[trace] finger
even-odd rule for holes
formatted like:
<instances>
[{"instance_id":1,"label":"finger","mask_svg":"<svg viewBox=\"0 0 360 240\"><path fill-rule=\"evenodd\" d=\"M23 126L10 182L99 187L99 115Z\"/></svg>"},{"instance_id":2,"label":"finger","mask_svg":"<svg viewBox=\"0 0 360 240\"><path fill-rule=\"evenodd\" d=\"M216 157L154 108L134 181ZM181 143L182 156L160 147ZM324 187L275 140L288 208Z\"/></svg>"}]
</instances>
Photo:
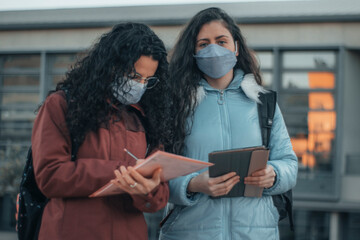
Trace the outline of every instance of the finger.
<instances>
[{"instance_id":1,"label":"finger","mask_svg":"<svg viewBox=\"0 0 360 240\"><path fill-rule=\"evenodd\" d=\"M113 183L122 188L123 186L127 186L127 184L123 178L123 177L119 171L117 170L114 171L114 172L116 176L116 179L113 180Z\"/></svg>"},{"instance_id":2,"label":"finger","mask_svg":"<svg viewBox=\"0 0 360 240\"><path fill-rule=\"evenodd\" d=\"M241 179L234 178L231 183L232 184L225 186L227 187L222 188L217 191L215 191L213 195L216 196L220 196L227 195L231 190L240 180Z\"/></svg>"},{"instance_id":3,"label":"finger","mask_svg":"<svg viewBox=\"0 0 360 240\"><path fill-rule=\"evenodd\" d=\"M260 178L256 180L251 181L247 180L244 183L246 184L253 185L261 187L267 187L272 186L275 180L275 177L271 177L269 178Z\"/></svg>"},{"instance_id":4,"label":"finger","mask_svg":"<svg viewBox=\"0 0 360 240\"><path fill-rule=\"evenodd\" d=\"M240 179L238 179L233 182L232 183L232 184L228 186L226 190L227 190L226 193L227 194L231 191L236 184L240 182Z\"/></svg>"},{"instance_id":5,"label":"finger","mask_svg":"<svg viewBox=\"0 0 360 240\"><path fill-rule=\"evenodd\" d=\"M250 176L244 178L245 182L262 181L265 179L274 179L276 174L275 173L273 170L269 169L267 170L266 170L264 175L259 175L264 171L262 170L258 171L257 174L254 174L254 173ZM253 176L256 175L258 176Z\"/></svg>"},{"instance_id":6,"label":"finger","mask_svg":"<svg viewBox=\"0 0 360 240\"><path fill-rule=\"evenodd\" d=\"M134 185L137 181L132 178L132 176L130 176L129 171L123 166L121 166L120 169L122 176L126 183L130 186L130 185Z\"/></svg>"},{"instance_id":7,"label":"finger","mask_svg":"<svg viewBox=\"0 0 360 240\"><path fill-rule=\"evenodd\" d=\"M147 194L156 186L160 183L160 177L158 181L159 182L153 182L153 179L149 179L145 178L132 167L128 167L129 173L138 184L137 183L137 188L141 194ZM155 175L155 172L154 173Z\"/></svg>"},{"instance_id":8,"label":"finger","mask_svg":"<svg viewBox=\"0 0 360 240\"><path fill-rule=\"evenodd\" d=\"M237 178L233 177L235 178L231 179L231 181L227 181L227 184L225 188L224 187L225 192L224 195L228 194L237 183L240 182L240 177Z\"/></svg>"},{"instance_id":9,"label":"finger","mask_svg":"<svg viewBox=\"0 0 360 240\"><path fill-rule=\"evenodd\" d=\"M144 183L147 179L145 178L132 167L128 167L128 171L132 178L137 182L141 184L145 184Z\"/></svg>"},{"instance_id":10,"label":"finger","mask_svg":"<svg viewBox=\"0 0 360 240\"><path fill-rule=\"evenodd\" d=\"M216 184L227 181L227 180L236 175L236 172L232 172L225 174L221 176L213 178L210 178L210 183L212 184Z\"/></svg>"},{"instance_id":11,"label":"finger","mask_svg":"<svg viewBox=\"0 0 360 240\"><path fill-rule=\"evenodd\" d=\"M118 178L122 177L120 172L117 168L114 172L114 173L116 177L117 178Z\"/></svg>"},{"instance_id":12,"label":"finger","mask_svg":"<svg viewBox=\"0 0 360 240\"><path fill-rule=\"evenodd\" d=\"M160 184L161 180L161 174L162 170L163 169L159 168L155 170L151 179L144 178L139 174L142 178L143 179L138 181L140 181L144 180L141 183L144 188L145 192L143 193L147 193L151 191L157 186Z\"/></svg>"},{"instance_id":13,"label":"finger","mask_svg":"<svg viewBox=\"0 0 360 240\"><path fill-rule=\"evenodd\" d=\"M228 180L227 181L210 187L211 190L213 194L214 194L217 196L224 195L228 193L233 187L234 185L240 181L240 177L238 176L234 176Z\"/></svg>"},{"instance_id":14,"label":"finger","mask_svg":"<svg viewBox=\"0 0 360 240\"><path fill-rule=\"evenodd\" d=\"M266 175L267 171L266 173L266 169L263 169L256 171L251 174L252 177L261 176L262 176Z\"/></svg>"},{"instance_id":15,"label":"finger","mask_svg":"<svg viewBox=\"0 0 360 240\"><path fill-rule=\"evenodd\" d=\"M162 169L160 168L156 170L153 175L152 179L156 185L156 186L160 183L161 179L161 177Z\"/></svg>"},{"instance_id":16,"label":"finger","mask_svg":"<svg viewBox=\"0 0 360 240\"><path fill-rule=\"evenodd\" d=\"M240 176L235 176L231 178L225 182L218 185L221 186L223 188L227 188L235 183L233 182L237 182L236 183L240 181Z\"/></svg>"},{"instance_id":17,"label":"finger","mask_svg":"<svg viewBox=\"0 0 360 240\"><path fill-rule=\"evenodd\" d=\"M252 183L261 181L264 177L265 176L260 176L262 177L246 177L244 178L244 182L245 184L250 183Z\"/></svg>"}]
</instances>

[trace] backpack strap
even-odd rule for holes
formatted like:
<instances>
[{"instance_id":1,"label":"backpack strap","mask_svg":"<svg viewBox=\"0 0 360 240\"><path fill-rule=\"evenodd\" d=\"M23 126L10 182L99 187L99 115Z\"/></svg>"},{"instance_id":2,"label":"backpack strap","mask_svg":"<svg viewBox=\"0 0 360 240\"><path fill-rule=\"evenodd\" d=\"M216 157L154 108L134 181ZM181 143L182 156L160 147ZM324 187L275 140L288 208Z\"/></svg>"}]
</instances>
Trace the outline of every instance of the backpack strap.
<instances>
[{"instance_id":1,"label":"backpack strap","mask_svg":"<svg viewBox=\"0 0 360 240\"><path fill-rule=\"evenodd\" d=\"M270 143L271 127L272 129L273 122L276 106L277 99L277 95L275 91L268 90L268 93L260 93L259 100L262 102L258 104L258 110L259 120L261 131L263 145L268 148ZM279 221L284 219L287 215L289 219L290 229L294 232L294 227L292 211L292 188L286 192L281 194L276 195L272 195L273 200L274 204L277 209L279 213Z\"/></svg>"},{"instance_id":2,"label":"backpack strap","mask_svg":"<svg viewBox=\"0 0 360 240\"><path fill-rule=\"evenodd\" d=\"M262 141L264 146L267 147L269 146L271 130L276 106L277 96L275 91L268 90L268 92L266 93L260 93L259 99L261 102L258 106L258 111L261 130L262 137Z\"/></svg>"}]
</instances>

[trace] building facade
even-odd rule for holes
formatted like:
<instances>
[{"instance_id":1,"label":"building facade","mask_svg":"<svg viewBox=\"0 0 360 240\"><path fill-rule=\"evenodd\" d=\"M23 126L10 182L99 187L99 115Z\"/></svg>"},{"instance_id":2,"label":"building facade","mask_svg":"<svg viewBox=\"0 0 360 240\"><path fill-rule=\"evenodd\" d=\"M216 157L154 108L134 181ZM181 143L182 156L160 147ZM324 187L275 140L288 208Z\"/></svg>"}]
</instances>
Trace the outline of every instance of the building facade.
<instances>
[{"instance_id":1,"label":"building facade","mask_svg":"<svg viewBox=\"0 0 360 240\"><path fill-rule=\"evenodd\" d=\"M164 41L167 49L171 50L178 35L184 25L196 12L211 6L220 7L229 13L237 22L248 43L254 50L259 61L263 76L265 86L278 92L278 99L294 148L299 160L299 171L297 184L294 190L294 218L296 226L295 234L289 230L287 220L280 222L281 239L357 239L360 232L360 127L358 123L360 94L360 3L356 0L334 1L320 0L315 1L267 2L154 6L77 9L40 10L0 12L0 183L7 183L7 187L3 187L0 199L0 230L11 230L15 227L13 194L16 190L19 173L27 149L30 144L31 130L35 115L34 111L45 98L48 91L60 81L73 63L96 41L98 37L118 22L133 21L147 23ZM161 212L155 214L147 215L150 239L156 239L158 222L161 218Z\"/></svg>"}]
</instances>

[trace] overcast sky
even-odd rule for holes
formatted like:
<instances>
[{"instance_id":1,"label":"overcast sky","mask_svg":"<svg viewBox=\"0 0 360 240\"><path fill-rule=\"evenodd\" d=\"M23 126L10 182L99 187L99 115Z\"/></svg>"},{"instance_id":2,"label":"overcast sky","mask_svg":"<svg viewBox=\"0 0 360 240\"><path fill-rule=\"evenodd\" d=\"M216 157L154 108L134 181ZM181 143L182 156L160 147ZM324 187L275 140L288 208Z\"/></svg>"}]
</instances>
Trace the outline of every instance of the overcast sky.
<instances>
[{"instance_id":1,"label":"overcast sky","mask_svg":"<svg viewBox=\"0 0 360 240\"><path fill-rule=\"evenodd\" d=\"M120 6L143 5L175 4L181 4L204 3L214 3L237 2L243 2L266 1L294 1L292 0L0 0L0 11L15 10L43 9L75 8L98 7Z\"/></svg>"}]
</instances>

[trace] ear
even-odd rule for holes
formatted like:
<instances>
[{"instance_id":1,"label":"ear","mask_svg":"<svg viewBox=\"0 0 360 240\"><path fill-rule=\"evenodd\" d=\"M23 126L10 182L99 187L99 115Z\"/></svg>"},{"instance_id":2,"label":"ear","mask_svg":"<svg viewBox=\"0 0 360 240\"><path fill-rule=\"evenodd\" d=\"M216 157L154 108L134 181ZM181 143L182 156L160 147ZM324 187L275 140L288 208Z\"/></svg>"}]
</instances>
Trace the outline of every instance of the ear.
<instances>
[{"instance_id":1,"label":"ear","mask_svg":"<svg viewBox=\"0 0 360 240\"><path fill-rule=\"evenodd\" d=\"M239 54L239 46L238 41L235 41L235 42L236 56L235 54L236 58Z\"/></svg>"}]
</instances>

